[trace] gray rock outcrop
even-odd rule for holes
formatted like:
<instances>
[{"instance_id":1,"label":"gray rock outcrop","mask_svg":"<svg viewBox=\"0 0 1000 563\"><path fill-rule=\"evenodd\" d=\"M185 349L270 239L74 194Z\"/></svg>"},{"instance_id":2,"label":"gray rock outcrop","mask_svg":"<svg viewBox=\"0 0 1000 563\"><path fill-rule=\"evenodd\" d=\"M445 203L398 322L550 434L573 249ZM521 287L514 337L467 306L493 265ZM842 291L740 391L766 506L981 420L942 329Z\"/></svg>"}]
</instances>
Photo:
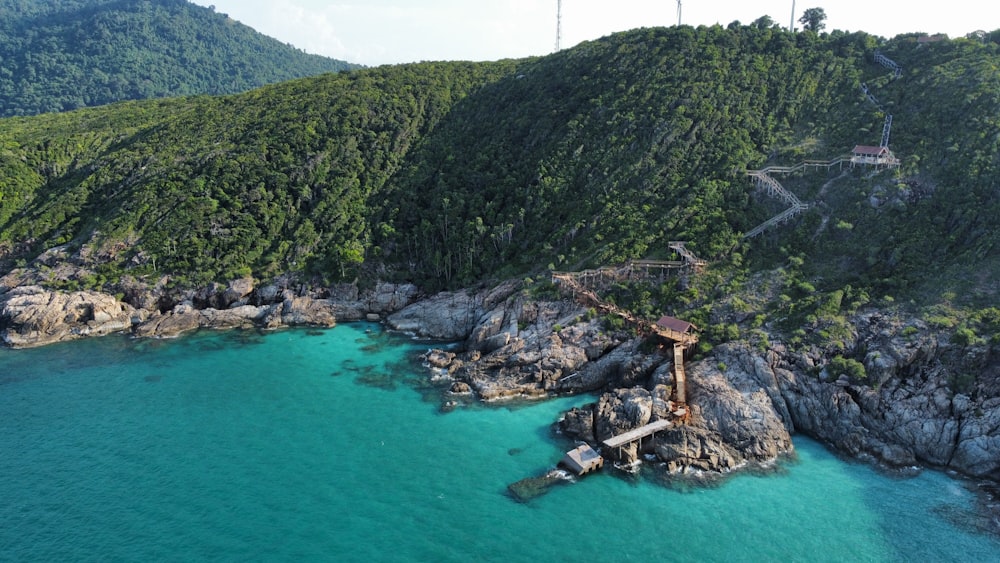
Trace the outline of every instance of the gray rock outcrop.
<instances>
[{"instance_id":1,"label":"gray rock outcrop","mask_svg":"<svg viewBox=\"0 0 1000 563\"><path fill-rule=\"evenodd\" d=\"M418 294L413 285L381 284L360 296L355 287L346 298L343 289L337 293L338 300L298 295L274 286L256 288L252 279L235 280L227 285L214 284L197 291L167 292L160 283L153 289L133 280L123 280L121 295L126 302L107 294L90 291L72 292L50 291L38 286L15 286L31 276L22 272L17 275L11 274L3 278L4 287L0 295L0 337L6 345L13 347L32 347L90 336L99 336L120 332L130 332L139 337L174 337L196 329L272 328L296 326L330 327L340 321L362 320L369 314L380 315L396 307L402 307ZM272 302L263 301L268 296L279 300Z\"/></svg>"},{"instance_id":2,"label":"gray rock outcrop","mask_svg":"<svg viewBox=\"0 0 1000 563\"><path fill-rule=\"evenodd\" d=\"M392 326L435 337L451 336L464 344L462 353L433 350L424 356L432 371L431 379L450 378L452 391L471 392L482 401L534 398L607 390L596 403L566 413L559 427L567 436L599 446L602 441L659 419L673 420L670 398L673 383L670 367L672 348L649 349L642 338L624 338L605 329L603 319L591 318L581 306L565 301L535 301L514 290L499 300L497 294L445 293L389 318ZM687 423L675 426L645 443L647 452L654 453L674 471L693 469L726 471L751 463L766 463L793 451L788 416L775 377L764 361L748 356L743 364L734 360L732 369L719 372L716 360L694 363L688 379L693 408ZM635 461L641 453L635 443L616 451L626 462Z\"/></svg>"},{"instance_id":3,"label":"gray rock outcrop","mask_svg":"<svg viewBox=\"0 0 1000 563\"><path fill-rule=\"evenodd\" d=\"M921 464L952 469L971 476L1000 480L1000 399L984 388L972 388L970 394L955 391L956 371L963 372L971 367L963 365L972 355L927 334L909 339L893 337L869 343L866 362L869 372L866 381L827 381L789 369L788 356L782 356L774 370L792 421L797 430L815 437L852 456L869 456L893 468Z\"/></svg>"},{"instance_id":4,"label":"gray rock outcrop","mask_svg":"<svg viewBox=\"0 0 1000 563\"><path fill-rule=\"evenodd\" d=\"M666 429L658 432L653 440L647 439L641 451L637 441L609 453L625 463L633 463L644 453L652 453L672 472L681 473L693 470L725 472L751 464L767 464L782 456L794 454L794 448L789 430L774 408L770 397L754 381L754 375L738 369L727 369L723 373L708 361L693 362L687 370L691 413L685 422L677 421ZM673 420L665 405L669 399L669 386L657 383L652 392L640 387L618 389L603 394L597 403L568 412L560 423L561 432L571 437L597 444L659 419Z\"/></svg>"},{"instance_id":5,"label":"gray rock outcrop","mask_svg":"<svg viewBox=\"0 0 1000 563\"><path fill-rule=\"evenodd\" d=\"M633 361L635 349L629 347L609 355L621 342L602 329L599 319L586 320L581 306L564 301L534 301L518 291L514 284L477 294L463 293L442 294L390 316L388 320L391 327L434 338L457 340L464 344L465 353L455 357L446 368L450 376L468 385L480 399L487 401L543 397L558 394L577 393L600 389L623 373L622 366Z\"/></svg>"},{"instance_id":6,"label":"gray rock outcrop","mask_svg":"<svg viewBox=\"0 0 1000 563\"><path fill-rule=\"evenodd\" d=\"M112 296L91 291L71 292L49 292L37 286L17 287L5 293L0 301L0 333L5 344L12 347L31 347L92 336L100 336L130 329L135 311L131 306L120 302Z\"/></svg>"}]
</instances>

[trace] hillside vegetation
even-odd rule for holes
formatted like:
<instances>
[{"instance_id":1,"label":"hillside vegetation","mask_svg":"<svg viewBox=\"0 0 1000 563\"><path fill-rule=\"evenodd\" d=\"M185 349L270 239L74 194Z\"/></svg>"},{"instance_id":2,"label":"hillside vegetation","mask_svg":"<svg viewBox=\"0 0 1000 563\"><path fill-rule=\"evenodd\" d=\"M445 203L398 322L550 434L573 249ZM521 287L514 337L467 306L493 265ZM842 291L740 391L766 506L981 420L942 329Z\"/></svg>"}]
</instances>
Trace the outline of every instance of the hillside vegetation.
<instances>
[{"instance_id":1,"label":"hillside vegetation","mask_svg":"<svg viewBox=\"0 0 1000 563\"><path fill-rule=\"evenodd\" d=\"M787 296L819 294L813 307L863 302L862 295L937 299L949 290L968 300L993 297L999 237L992 225L1000 210L996 178L1000 177L1000 54L992 41L961 39L924 44L907 35L888 41L860 33L790 33L777 28L735 25L720 27L650 29L618 34L543 58L492 63L426 63L355 71L293 81L238 95L132 102L62 114L0 120L0 255L7 270L62 244L90 274L84 279L53 279L53 285L111 285L123 275L152 279L167 273L182 285L249 275L267 279L289 272L325 282L381 277L416 281L431 289L607 264L640 257L668 257L667 240L683 240L727 279L741 281L754 271L784 267ZM742 235L781 207L754 190L744 170L843 155L856 144L878 145L884 116L859 90L864 81L895 116L891 147L904 164L897 172L843 166L782 177L783 184L812 206L807 213L759 238L744 240ZM905 68L898 80L871 60L878 48Z\"/></svg>"},{"instance_id":2,"label":"hillside vegetation","mask_svg":"<svg viewBox=\"0 0 1000 563\"><path fill-rule=\"evenodd\" d=\"M242 92L271 83L357 67L345 62L309 54L265 36L214 11L183 0L5 0L0 3L0 117L63 111L121 101L198 94L225 94Z\"/></svg>"}]
</instances>

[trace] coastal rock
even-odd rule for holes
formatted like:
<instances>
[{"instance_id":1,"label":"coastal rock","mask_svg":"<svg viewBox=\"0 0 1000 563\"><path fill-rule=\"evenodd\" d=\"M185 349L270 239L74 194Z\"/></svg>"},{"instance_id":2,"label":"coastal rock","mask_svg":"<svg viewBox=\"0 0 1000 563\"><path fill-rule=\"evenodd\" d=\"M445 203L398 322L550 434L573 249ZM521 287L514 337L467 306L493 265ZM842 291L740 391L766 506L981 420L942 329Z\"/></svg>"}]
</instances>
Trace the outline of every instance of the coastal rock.
<instances>
[{"instance_id":1,"label":"coastal rock","mask_svg":"<svg viewBox=\"0 0 1000 563\"><path fill-rule=\"evenodd\" d=\"M253 328L264 315L264 308L249 305L245 305L222 310L208 309L197 311L201 328L227 329L242 328Z\"/></svg>"},{"instance_id":2,"label":"coastal rock","mask_svg":"<svg viewBox=\"0 0 1000 563\"><path fill-rule=\"evenodd\" d=\"M162 314L156 313L133 329L136 336L166 338L175 337L187 332L203 328L225 329L258 327L267 328L276 328L290 326L333 326L336 322L333 312L333 306L328 300L319 300L303 297L286 300L282 303L268 306L259 306L245 305L223 310L215 309L198 309L186 304L177 305L169 312Z\"/></svg>"},{"instance_id":3,"label":"coastal rock","mask_svg":"<svg viewBox=\"0 0 1000 563\"><path fill-rule=\"evenodd\" d=\"M1000 429L1000 398L994 398L984 402L978 407L965 412L961 422L957 445L949 465L969 475L1000 480Z\"/></svg>"},{"instance_id":4,"label":"coastal rock","mask_svg":"<svg viewBox=\"0 0 1000 563\"><path fill-rule=\"evenodd\" d=\"M426 362L433 368L444 369L448 368L452 363L456 357L455 353L445 351L436 349L434 349L427 352L423 357Z\"/></svg>"},{"instance_id":5,"label":"coastal rock","mask_svg":"<svg viewBox=\"0 0 1000 563\"><path fill-rule=\"evenodd\" d=\"M387 318L388 325L393 329L414 334L421 337L450 341L461 341L468 337L482 312L479 298L468 292L457 292L453 293L442 293L409 306Z\"/></svg>"},{"instance_id":6,"label":"coastal rock","mask_svg":"<svg viewBox=\"0 0 1000 563\"><path fill-rule=\"evenodd\" d=\"M222 293L220 300L220 308L225 309L232 307L235 303L242 302L245 304L245 299L251 295L255 287L255 281L251 278L243 278L231 281L228 286Z\"/></svg>"},{"instance_id":7,"label":"coastal rock","mask_svg":"<svg viewBox=\"0 0 1000 563\"><path fill-rule=\"evenodd\" d=\"M718 362L701 361L692 363L687 367L689 403L691 409L690 426L703 428L709 435L719 437L718 466L713 470L726 470L746 462L771 462L779 456L794 452L789 427L782 418L783 402L776 407L774 393L768 393L766 388L773 378L766 366L755 362L752 366L727 364L722 371Z\"/></svg>"},{"instance_id":8,"label":"coastal rock","mask_svg":"<svg viewBox=\"0 0 1000 563\"><path fill-rule=\"evenodd\" d=\"M905 321L874 312L858 316L853 324L859 328L854 345L865 350L864 363L867 376L858 382L845 377L830 381L795 368L801 364L801 354L790 354L777 345L769 354L775 357L775 376L794 428L818 439L851 456L869 457L891 467L907 467L918 463L949 468L974 477L1000 478L1000 400L997 396L998 376L989 352L975 347L959 347L918 321ZM969 388L970 393L956 392L956 386ZM961 380L956 374L978 374Z\"/></svg>"},{"instance_id":9,"label":"coastal rock","mask_svg":"<svg viewBox=\"0 0 1000 563\"><path fill-rule=\"evenodd\" d=\"M598 441L603 441L649 423L652 412L652 398L649 392L641 388L629 388L603 394L597 403L596 412L595 435Z\"/></svg>"},{"instance_id":10,"label":"coastal rock","mask_svg":"<svg viewBox=\"0 0 1000 563\"><path fill-rule=\"evenodd\" d=\"M586 442L592 444L597 444L597 440L595 430L595 413L592 405L585 407L575 407L565 413L558 424L559 431L576 440Z\"/></svg>"},{"instance_id":11,"label":"coastal rock","mask_svg":"<svg viewBox=\"0 0 1000 563\"><path fill-rule=\"evenodd\" d=\"M331 327L336 324L336 319L334 303L328 300L303 297L285 300L280 307L280 321L282 326L308 326Z\"/></svg>"},{"instance_id":12,"label":"coastal rock","mask_svg":"<svg viewBox=\"0 0 1000 563\"><path fill-rule=\"evenodd\" d=\"M795 451L789 431L774 406L771 397L756 383L758 375L737 368L720 371L717 364L702 360L688 366L689 408L691 412L686 421L675 420L672 425L657 433L654 440L646 440L641 451L637 441L606 453L625 463L636 462L642 453L652 451L670 472L686 472L690 470L725 472L753 463L766 464ZM597 403L566 412L559 426L562 432L573 438L598 443L661 419L673 420L669 403L670 384L658 383L651 392L641 387L617 389L603 394Z\"/></svg>"},{"instance_id":13,"label":"coastal rock","mask_svg":"<svg viewBox=\"0 0 1000 563\"><path fill-rule=\"evenodd\" d=\"M379 283L370 295L362 299L368 311L376 314L383 315L401 310L415 301L420 292L418 288L412 284Z\"/></svg>"},{"instance_id":14,"label":"coastal rock","mask_svg":"<svg viewBox=\"0 0 1000 563\"><path fill-rule=\"evenodd\" d=\"M48 291L36 286L14 288L0 297L0 334L7 345L20 348L37 346L90 336L99 336L127 330L131 327L131 321L134 310L131 306L105 294L87 291L69 293Z\"/></svg>"},{"instance_id":15,"label":"coastal rock","mask_svg":"<svg viewBox=\"0 0 1000 563\"><path fill-rule=\"evenodd\" d=\"M483 400L490 401L515 397L537 397L567 393L575 393L602 388L619 373L617 369L628 353L606 361L590 361L587 350L603 347L610 339L598 329L596 322L581 323L549 335L537 330L521 331L505 345L487 354L458 372L458 376L469 382Z\"/></svg>"},{"instance_id":16,"label":"coastal rock","mask_svg":"<svg viewBox=\"0 0 1000 563\"><path fill-rule=\"evenodd\" d=\"M671 473L684 473L692 470L722 472L733 470L744 464L744 460L740 452L723 440L721 436L700 425L676 425L658 434L654 450L657 458L664 461L667 471Z\"/></svg>"},{"instance_id":17,"label":"coastal rock","mask_svg":"<svg viewBox=\"0 0 1000 563\"><path fill-rule=\"evenodd\" d=\"M0 298L0 336L7 345L15 347L37 346L69 339L129 331L140 337L171 337L202 328L230 329L235 328L303 326L331 327L341 319L346 321L361 320L370 314L380 318L380 313L368 313L373 308L382 311L409 301L417 292L412 285L382 284L366 297L359 298L356 286L337 286L327 291L293 291L274 285L257 288L251 278L235 280L226 285L211 284L198 290L170 289L170 278L162 278L153 288L132 278L123 278L115 289L123 296L125 303L105 293L48 291L39 286L22 285L25 280L36 279L38 272L29 269L8 274L1 280L4 285ZM301 293L336 295L338 300L295 295Z\"/></svg>"},{"instance_id":18,"label":"coastal rock","mask_svg":"<svg viewBox=\"0 0 1000 563\"><path fill-rule=\"evenodd\" d=\"M11 271L0 277L0 296L2 296L13 289L27 284L28 281L32 278L31 273L26 269L20 268Z\"/></svg>"},{"instance_id":19,"label":"coastal rock","mask_svg":"<svg viewBox=\"0 0 1000 563\"><path fill-rule=\"evenodd\" d=\"M202 327L202 316L200 312L186 305L179 305L172 310L164 314L155 314L134 328L134 335L141 337L169 338L178 336L183 333L192 331Z\"/></svg>"},{"instance_id":20,"label":"coastal rock","mask_svg":"<svg viewBox=\"0 0 1000 563\"><path fill-rule=\"evenodd\" d=\"M424 300L412 304L390 315L387 319L388 325L393 329L414 334L421 337L455 342L464 341L472 335L474 329L482 322L484 314L502 306L510 306L513 302L509 300L519 287L516 282L509 282L487 290L478 292L466 291L441 293ZM413 290L401 285L394 293L408 294Z\"/></svg>"},{"instance_id":21,"label":"coastal rock","mask_svg":"<svg viewBox=\"0 0 1000 563\"><path fill-rule=\"evenodd\" d=\"M620 366L630 362L632 354L626 351L609 360L602 360L621 343L602 329L599 319L585 319L583 308L578 305L563 301L534 301L518 290L516 283L476 294L445 294L417 304L389 318L390 326L422 335L462 341L465 351L446 368L452 376L467 383L483 401L492 401L523 397L534 398L599 389L621 373Z\"/></svg>"}]
</instances>

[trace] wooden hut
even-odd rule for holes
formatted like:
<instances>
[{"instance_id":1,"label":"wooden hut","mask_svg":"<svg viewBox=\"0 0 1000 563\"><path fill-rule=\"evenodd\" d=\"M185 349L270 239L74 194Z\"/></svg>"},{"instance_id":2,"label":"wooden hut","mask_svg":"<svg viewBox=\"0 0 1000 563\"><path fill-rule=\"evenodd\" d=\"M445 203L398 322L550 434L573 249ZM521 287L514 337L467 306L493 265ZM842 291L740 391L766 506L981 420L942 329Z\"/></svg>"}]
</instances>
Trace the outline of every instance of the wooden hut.
<instances>
[{"instance_id":1,"label":"wooden hut","mask_svg":"<svg viewBox=\"0 0 1000 563\"><path fill-rule=\"evenodd\" d=\"M658 327L684 334L689 334L691 330L696 328L693 324L670 316L662 316L656 323Z\"/></svg>"},{"instance_id":2,"label":"wooden hut","mask_svg":"<svg viewBox=\"0 0 1000 563\"><path fill-rule=\"evenodd\" d=\"M851 163L856 164L882 166L895 166L899 164L898 160L886 146L876 146L856 145L852 151L851 158Z\"/></svg>"},{"instance_id":3,"label":"wooden hut","mask_svg":"<svg viewBox=\"0 0 1000 563\"><path fill-rule=\"evenodd\" d=\"M604 461L602 456L587 444L583 444L565 454L559 464L580 476L601 469Z\"/></svg>"}]
</instances>

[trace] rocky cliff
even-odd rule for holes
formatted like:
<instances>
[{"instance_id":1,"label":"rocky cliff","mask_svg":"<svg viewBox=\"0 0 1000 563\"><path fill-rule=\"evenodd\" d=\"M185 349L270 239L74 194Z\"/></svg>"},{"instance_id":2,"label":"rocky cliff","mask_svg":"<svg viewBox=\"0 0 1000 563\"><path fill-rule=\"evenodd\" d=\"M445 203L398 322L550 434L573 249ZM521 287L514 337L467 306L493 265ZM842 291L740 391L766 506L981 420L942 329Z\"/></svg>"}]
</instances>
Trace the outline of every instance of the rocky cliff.
<instances>
[{"instance_id":1,"label":"rocky cliff","mask_svg":"<svg viewBox=\"0 0 1000 563\"><path fill-rule=\"evenodd\" d=\"M865 365L866 378L854 380L830 373L830 358L817 350L791 350L776 333L763 348L739 341L716 346L707 356L687 365L690 412L688 421L659 434L647 451L676 473L694 469L724 471L754 463L767 463L794 450L789 436L797 431L815 438L848 455L867 458L894 468L922 464L995 480L1000 478L1000 371L992 348L961 346L915 319L870 312L855 317L853 341L848 343ZM563 300L537 300L509 285L492 292L444 294L388 317L389 325L423 335L464 342L464 352L435 355L434 366L439 376L453 380L452 391L488 401L600 392L598 402L567 413L559 428L569 436L597 445L607 438L670 415L665 407L671 388L670 356L659 343L608 329L602 319L591 317L584 308ZM634 449L622 452L626 462L642 453Z\"/></svg>"}]
</instances>

